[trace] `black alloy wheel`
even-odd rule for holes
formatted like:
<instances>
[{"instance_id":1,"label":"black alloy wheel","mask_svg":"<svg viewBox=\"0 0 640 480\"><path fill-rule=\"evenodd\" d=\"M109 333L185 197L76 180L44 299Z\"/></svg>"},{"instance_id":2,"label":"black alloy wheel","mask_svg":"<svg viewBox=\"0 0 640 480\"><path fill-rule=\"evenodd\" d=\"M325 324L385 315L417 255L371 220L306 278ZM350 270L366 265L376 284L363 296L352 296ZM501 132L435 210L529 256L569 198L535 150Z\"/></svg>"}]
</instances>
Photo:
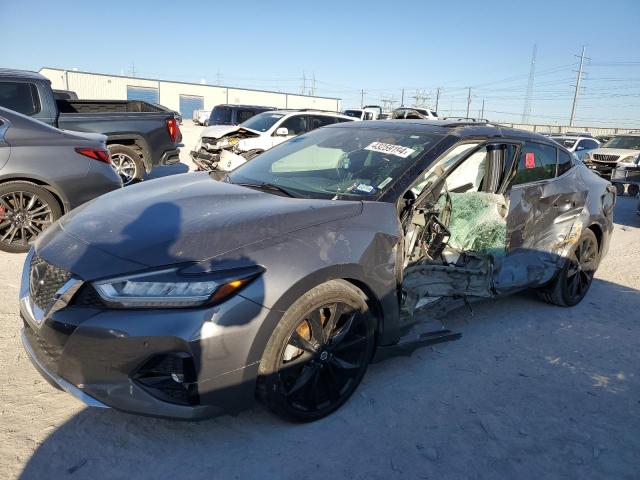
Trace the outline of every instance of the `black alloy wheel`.
<instances>
[{"instance_id":1,"label":"black alloy wheel","mask_svg":"<svg viewBox=\"0 0 640 480\"><path fill-rule=\"evenodd\" d=\"M591 229L585 229L577 242L572 248L565 265L554 280L549 285L538 290L540 297L550 303L561 306L574 306L582 300L591 286L599 261L599 248L597 238Z\"/></svg>"},{"instance_id":2,"label":"black alloy wheel","mask_svg":"<svg viewBox=\"0 0 640 480\"><path fill-rule=\"evenodd\" d=\"M356 293L356 289L345 282L332 281L315 288L301 299L303 304L293 308L294 315L286 315L272 337L261 366L261 371L267 364L270 375L263 376L261 384L263 400L273 411L286 418L298 421L312 421L326 416L344 404L353 393L364 376L373 352L374 344L374 322L364 300ZM342 292L336 292L335 287L341 288Z\"/></svg>"},{"instance_id":3,"label":"black alloy wheel","mask_svg":"<svg viewBox=\"0 0 640 480\"><path fill-rule=\"evenodd\" d=\"M566 277L567 290L571 304L574 305L581 301L589 288L594 276L597 265L598 249L597 241L590 236L583 236L579 241L570 258L567 270Z\"/></svg>"},{"instance_id":4,"label":"black alloy wheel","mask_svg":"<svg viewBox=\"0 0 640 480\"><path fill-rule=\"evenodd\" d=\"M52 195L44 189L34 184L27 182L10 182L0 186L0 250L16 253L29 251L30 246L45 229L61 216L60 206Z\"/></svg>"}]
</instances>

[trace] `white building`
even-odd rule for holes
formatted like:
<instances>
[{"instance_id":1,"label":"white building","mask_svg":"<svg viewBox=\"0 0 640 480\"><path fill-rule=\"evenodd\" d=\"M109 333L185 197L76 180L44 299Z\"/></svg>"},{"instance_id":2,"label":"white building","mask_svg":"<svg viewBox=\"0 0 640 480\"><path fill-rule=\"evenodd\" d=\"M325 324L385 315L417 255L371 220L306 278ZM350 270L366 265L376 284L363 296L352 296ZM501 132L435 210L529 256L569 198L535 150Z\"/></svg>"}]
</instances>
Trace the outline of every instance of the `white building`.
<instances>
[{"instance_id":1,"label":"white building","mask_svg":"<svg viewBox=\"0 0 640 480\"><path fill-rule=\"evenodd\" d=\"M220 104L239 104L268 106L280 108L314 108L323 110L340 111L341 101L337 98L308 96L297 94L239 88L227 86L218 86L121 76L44 67L39 72L51 80L53 89L74 91L82 99L143 100L160 104L170 109L180 111L184 119L190 119L194 110L210 110Z\"/></svg>"}]
</instances>

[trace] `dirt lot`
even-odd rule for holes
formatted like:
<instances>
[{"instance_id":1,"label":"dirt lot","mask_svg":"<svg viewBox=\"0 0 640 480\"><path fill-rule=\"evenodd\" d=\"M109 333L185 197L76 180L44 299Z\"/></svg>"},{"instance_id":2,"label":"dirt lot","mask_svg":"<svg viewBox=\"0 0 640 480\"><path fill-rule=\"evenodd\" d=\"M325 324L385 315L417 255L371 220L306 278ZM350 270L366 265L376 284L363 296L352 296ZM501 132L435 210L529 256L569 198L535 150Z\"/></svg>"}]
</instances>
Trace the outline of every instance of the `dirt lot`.
<instances>
[{"instance_id":1,"label":"dirt lot","mask_svg":"<svg viewBox=\"0 0 640 480\"><path fill-rule=\"evenodd\" d=\"M394 478L443 479L568 478L637 479L640 475L640 218L634 214L636 200L623 196L616 207L616 227L612 245L584 302L568 310L547 305L527 293L474 305L473 316L466 308L449 315L448 326L463 332L462 340L416 351L412 357L400 357L372 366L358 392L341 410L323 421L305 425L286 424L258 408L235 417L224 417L194 424L133 416L110 410L89 409L70 396L52 388L36 373L23 352L19 340L18 279L24 255L0 254L0 337L4 345L0 350L0 470L0 478L48 479L55 478L101 479L106 478L240 478L318 478L383 479ZM190 147L198 129L186 127L185 143ZM189 169L186 162L156 174L173 173Z\"/></svg>"}]
</instances>

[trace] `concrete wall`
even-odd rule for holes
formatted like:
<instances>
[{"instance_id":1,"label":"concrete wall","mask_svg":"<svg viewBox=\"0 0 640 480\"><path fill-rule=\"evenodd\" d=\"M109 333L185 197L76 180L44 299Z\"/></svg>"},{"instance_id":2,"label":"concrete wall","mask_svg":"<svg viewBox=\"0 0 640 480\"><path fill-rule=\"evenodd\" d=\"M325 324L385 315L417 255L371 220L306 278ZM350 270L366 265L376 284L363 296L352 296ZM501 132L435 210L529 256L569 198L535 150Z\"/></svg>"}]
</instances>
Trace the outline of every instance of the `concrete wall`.
<instances>
[{"instance_id":1,"label":"concrete wall","mask_svg":"<svg viewBox=\"0 0 640 480\"><path fill-rule=\"evenodd\" d=\"M590 132L593 136L602 135L611 135L621 133L627 133L635 129L624 128L604 127L572 126L547 125L543 124L523 124L500 122L496 122L498 124L514 128L531 131L542 133L553 133L562 134L570 131L574 132L585 131Z\"/></svg>"},{"instance_id":2,"label":"concrete wall","mask_svg":"<svg viewBox=\"0 0 640 480\"><path fill-rule=\"evenodd\" d=\"M313 108L336 111L340 109L340 100L333 98L305 96L293 94L219 86L205 85L98 74L49 68L41 68L40 73L51 80L53 89L74 90L80 99L104 99L123 100L127 98L127 86L146 87L159 89L159 103L171 109L179 110L179 95L195 95L203 97L205 110L210 110L217 105L223 103L261 105L282 108Z\"/></svg>"}]
</instances>

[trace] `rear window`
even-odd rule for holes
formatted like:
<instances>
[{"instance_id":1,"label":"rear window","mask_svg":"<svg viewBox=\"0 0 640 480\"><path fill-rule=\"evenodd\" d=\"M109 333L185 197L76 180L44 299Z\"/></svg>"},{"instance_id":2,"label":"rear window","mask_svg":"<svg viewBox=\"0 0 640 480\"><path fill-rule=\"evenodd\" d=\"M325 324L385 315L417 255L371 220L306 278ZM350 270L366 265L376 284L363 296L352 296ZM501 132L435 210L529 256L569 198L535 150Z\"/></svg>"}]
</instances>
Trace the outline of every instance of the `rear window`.
<instances>
[{"instance_id":1,"label":"rear window","mask_svg":"<svg viewBox=\"0 0 640 480\"><path fill-rule=\"evenodd\" d=\"M228 107L220 107L216 106L212 112L209 123L211 125L226 125L231 124L232 120L232 109Z\"/></svg>"},{"instance_id":2,"label":"rear window","mask_svg":"<svg viewBox=\"0 0 640 480\"><path fill-rule=\"evenodd\" d=\"M40 112L41 108L38 95L37 88L34 84L22 82L0 82L0 106L7 108L26 115L33 115Z\"/></svg>"}]
</instances>

